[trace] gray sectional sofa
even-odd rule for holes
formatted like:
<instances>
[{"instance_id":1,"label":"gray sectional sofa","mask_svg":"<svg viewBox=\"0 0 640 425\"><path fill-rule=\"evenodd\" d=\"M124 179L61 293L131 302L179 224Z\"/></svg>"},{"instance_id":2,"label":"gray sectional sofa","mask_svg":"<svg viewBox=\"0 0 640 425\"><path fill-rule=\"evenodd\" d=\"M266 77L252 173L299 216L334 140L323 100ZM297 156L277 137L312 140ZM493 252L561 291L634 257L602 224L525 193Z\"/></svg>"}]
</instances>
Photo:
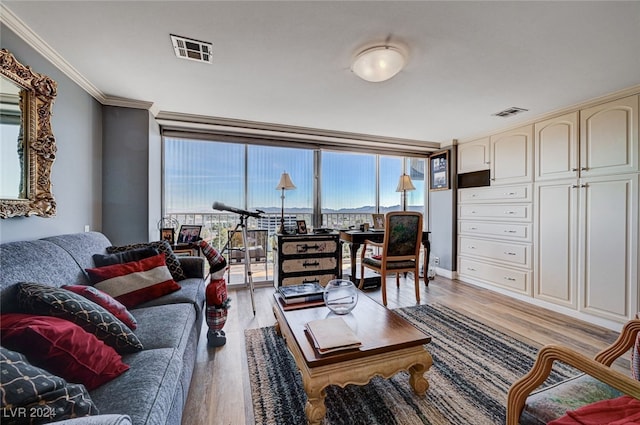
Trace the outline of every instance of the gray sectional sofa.
<instances>
[{"instance_id":1,"label":"gray sectional sofa","mask_svg":"<svg viewBox=\"0 0 640 425\"><path fill-rule=\"evenodd\" d=\"M61 422L102 425L107 424L180 424L190 384L196 356L196 349L203 323L205 298L204 259L197 257L178 257L187 278L176 282L181 286L180 290L138 306L130 310L138 322L137 328L134 332L144 347L142 351L122 355L123 362L130 366L129 370L111 381L91 391L90 396L101 414L90 418L74 419ZM90 285L90 280L84 269L95 267L92 254L107 254L107 248L113 244L102 234L97 232L63 235L36 240L5 243L0 246L0 309L2 313L19 312L17 300L17 284L21 282L35 282L59 287L65 285Z\"/></svg>"}]
</instances>

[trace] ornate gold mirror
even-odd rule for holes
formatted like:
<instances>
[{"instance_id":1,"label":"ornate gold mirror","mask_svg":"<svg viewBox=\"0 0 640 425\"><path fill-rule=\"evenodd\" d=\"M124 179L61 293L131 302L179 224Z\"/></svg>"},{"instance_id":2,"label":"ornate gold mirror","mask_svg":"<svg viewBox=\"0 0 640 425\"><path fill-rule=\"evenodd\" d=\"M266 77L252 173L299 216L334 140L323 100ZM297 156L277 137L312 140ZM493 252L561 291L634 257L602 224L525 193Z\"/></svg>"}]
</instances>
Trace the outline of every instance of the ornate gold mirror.
<instances>
[{"instance_id":1,"label":"ornate gold mirror","mask_svg":"<svg viewBox=\"0 0 640 425\"><path fill-rule=\"evenodd\" d=\"M53 102L57 92L57 83L45 75L39 74L19 62L5 48L0 53L0 218L37 215L47 217L55 215L56 207L50 180L51 168L55 158L56 147L50 121Z\"/></svg>"}]
</instances>

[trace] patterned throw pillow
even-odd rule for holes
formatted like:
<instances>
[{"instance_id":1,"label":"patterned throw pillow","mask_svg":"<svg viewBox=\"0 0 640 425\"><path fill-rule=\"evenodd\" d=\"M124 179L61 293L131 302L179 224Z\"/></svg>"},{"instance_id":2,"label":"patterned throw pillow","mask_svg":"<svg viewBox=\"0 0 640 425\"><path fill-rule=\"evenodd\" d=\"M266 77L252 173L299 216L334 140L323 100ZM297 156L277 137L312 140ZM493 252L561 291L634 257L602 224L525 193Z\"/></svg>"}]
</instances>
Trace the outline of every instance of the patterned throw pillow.
<instances>
[{"instance_id":1,"label":"patterned throw pillow","mask_svg":"<svg viewBox=\"0 0 640 425\"><path fill-rule=\"evenodd\" d=\"M134 330L137 328L137 322L135 318L127 309L127 308L108 294L92 286L80 285L66 285L61 287L84 297L101 306L111 313L131 329Z\"/></svg>"},{"instance_id":2,"label":"patterned throw pillow","mask_svg":"<svg viewBox=\"0 0 640 425\"><path fill-rule=\"evenodd\" d=\"M133 261L137 261L159 254L157 249L150 247L145 247L116 253L103 255L104 254L94 254L92 257L96 267L101 267L115 264L119 264Z\"/></svg>"},{"instance_id":3,"label":"patterned throw pillow","mask_svg":"<svg viewBox=\"0 0 640 425\"><path fill-rule=\"evenodd\" d=\"M117 253L140 248L151 247L157 249L160 253L164 253L166 257L165 258L166 264L174 279L174 280L179 281L187 278L176 255L174 254L170 244L166 241L156 241L154 242L133 244L121 246L112 246L107 248L107 253Z\"/></svg>"},{"instance_id":4,"label":"patterned throw pillow","mask_svg":"<svg viewBox=\"0 0 640 425\"><path fill-rule=\"evenodd\" d=\"M3 345L7 348L17 351L27 356L31 363L59 376L70 382L82 383L88 390L92 390L113 379L129 369L128 365L124 364L121 357L114 349L84 330L79 326L67 320L49 316L38 316L14 313L0 315L0 331Z\"/></svg>"},{"instance_id":5,"label":"patterned throw pillow","mask_svg":"<svg viewBox=\"0 0 640 425\"><path fill-rule=\"evenodd\" d=\"M24 312L39 315L45 315L59 317L73 322L114 348L120 353L136 352L143 349L142 344L134 333L123 323L101 306L79 295L64 289L36 283L25 283L18 284L18 302Z\"/></svg>"},{"instance_id":6,"label":"patterned throw pillow","mask_svg":"<svg viewBox=\"0 0 640 425\"><path fill-rule=\"evenodd\" d=\"M28 363L25 357L19 353L0 347L0 397L2 404L0 411L3 425L8 425L28 423L37 424L99 414L98 410L84 387L79 384L69 384L63 379Z\"/></svg>"},{"instance_id":7,"label":"patterned throw pillow","mask_svg":"<svg viewBox=\"0 0 640 425\"><path fill-rule=\"evenodd\" d=\"M165 263L164 253L156 256L137 261L86 270L94 286L110 295L127 307L131 308L148 301L152 300L181 289L179 285L174 281Z\"/></svg>"}]
</instances>

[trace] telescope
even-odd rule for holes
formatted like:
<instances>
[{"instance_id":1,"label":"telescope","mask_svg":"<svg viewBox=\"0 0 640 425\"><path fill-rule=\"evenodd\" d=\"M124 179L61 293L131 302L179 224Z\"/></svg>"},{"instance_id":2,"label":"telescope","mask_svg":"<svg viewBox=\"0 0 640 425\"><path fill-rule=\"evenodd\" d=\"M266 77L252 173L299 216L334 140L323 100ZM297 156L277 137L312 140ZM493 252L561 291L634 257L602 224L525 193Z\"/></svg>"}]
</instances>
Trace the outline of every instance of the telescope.
<instances>
[{"instance_id":1,"label":"telescope","mask_svg":"<svg viewBox=\"0 0 640 425\"><path fill-rule=\"evenodd\" d=\"M244 216L252 217L257 218L261 218L261 213L264 213L264 211L256 210L258 211L254 212L237 208L231 207L219 202L214 202L212 208L216 210L228 211L234 213Z\"/></svg>"}]
</instances>

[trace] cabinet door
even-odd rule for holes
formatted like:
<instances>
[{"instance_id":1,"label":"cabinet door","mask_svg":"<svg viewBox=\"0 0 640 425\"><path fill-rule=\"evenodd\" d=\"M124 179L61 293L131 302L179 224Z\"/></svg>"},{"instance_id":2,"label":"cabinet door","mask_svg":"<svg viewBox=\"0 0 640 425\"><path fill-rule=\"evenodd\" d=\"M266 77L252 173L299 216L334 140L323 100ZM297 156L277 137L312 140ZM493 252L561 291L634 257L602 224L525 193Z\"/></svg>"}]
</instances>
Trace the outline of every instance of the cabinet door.
<instances>
[{"instance_id":1,"label":"cabinet door","mask_svg":"<svg viewBox=\"0 0 640 425\"><path fill-rule=\"evenodd\" d=\"M534 133L536 181L578 177L578 113L575 112L540 122L535 124Z\"/></svg>"},{"instance_id":2,"label":"cabinet door","mask_svg":"<svg viewBox=\"0 0 640 425\"><path fill-rule=\"evenodd\" d=\"M580 159L581 177L587 177L599 175L628 173L639 171L638 154L638 94L625 98L593 107L580 112Z\"/></svg>"},{"instance_id":3,"label":"cabinet door","mask_svg":"<svg viewBox=\"0 0 640 425\"><path fill-rule=\"evenodd\" d=\"M580 256L583 261L579 269L584 283L581 305L586 312L622 322L628 320L637 312L638 282L638 174L585 179L580 190L582 211L580 228L583 251Z\"/></svg>"},{"instance_id":4,"label":"cabinet door","mask_svg":"<svg viewBox=\"0 0 640 425\"><path fill-rule=\"evenodd\" d=\"M502 184L526 182L532 181L533 175L533 126L529 125L520 128L495 135L490 137L490 158L491 176L493 184Z\"/></svg>"},{"instance_id":5,"label":"cabinet door","mask_svg":"<svg viewBox=\"0 0 640 425\"><path fill-rule=\"evenodd\" d=\"M566 180L553 182L540 183L535 185L535 211L536 233L534 239L534 297L571 308L577 309L577 288L578 280L577 271L578 249L578 198L580 189L575 180Z\"/></svg>"},{"instance_id":6,"label":"cabinet door","mask_svg":"<svg viewBox=\"0 0 640 425\"><path fill-rule=\"evenodd\" d=\"M485 138L458 145L458 173L464 173L489 169L489 138Z\"/></svg>"}]
</instances>

